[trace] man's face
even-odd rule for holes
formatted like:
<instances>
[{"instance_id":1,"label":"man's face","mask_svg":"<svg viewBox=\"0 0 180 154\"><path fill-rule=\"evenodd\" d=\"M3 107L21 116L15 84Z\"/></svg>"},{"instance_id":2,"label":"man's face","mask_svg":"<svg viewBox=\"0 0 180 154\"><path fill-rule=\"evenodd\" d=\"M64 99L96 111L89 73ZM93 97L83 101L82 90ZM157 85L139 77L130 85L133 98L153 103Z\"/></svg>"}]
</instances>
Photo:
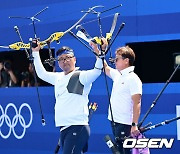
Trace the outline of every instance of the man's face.
<instances>
[{"instance_id":1,"label":"man's face","mask_svg":"<svg viewBox=\"0 0 180 154\"><path fill-rule=\"evenodd\" d=\"M127 58L122 57L122 55L120 55L116 54L115 62L116 68L116 69L120 71L128 67L129 59Z\"/></svg>"},{"instance_id":2,"label":"man's face","mask_svg":"<svg viewBox=\"0 0 180 154\"><path fill-rule=\"evenodd\" d=\"M65 73L66 74L67 74L74 70L75 69L76 59L73 54L63 54L59 56L58 59L59 66Z\"/></svg>"}]
</instances>

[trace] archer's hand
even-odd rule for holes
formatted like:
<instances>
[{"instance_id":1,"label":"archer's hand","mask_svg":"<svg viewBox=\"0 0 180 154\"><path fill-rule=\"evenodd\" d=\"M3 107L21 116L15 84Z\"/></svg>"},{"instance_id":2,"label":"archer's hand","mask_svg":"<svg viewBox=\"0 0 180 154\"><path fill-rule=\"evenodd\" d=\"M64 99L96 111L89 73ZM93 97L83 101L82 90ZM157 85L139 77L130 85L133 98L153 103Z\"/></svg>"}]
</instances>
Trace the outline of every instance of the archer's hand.
<instances>
[{"instance_id":1,"label":"archer's hand","mask_svg":"<svg viewBox=\"0 0 180 154\"><path fill-rule=\"evenodd\" d=\"M106 38L101 38L102 42L101 48L104 52L105 51L108 45L108 40L107 42Z\"/></svg>"},{"instance_id":2,"label":"archer's hand","mask_svg":"<svg viewBox=\"0 0 180 154\"><path fill-rule=\"evenodd\" d=\"M100 53L100 51L97 44L91 41L90 40L89 44L92 48L97 54L98 56Z\"/></svg>"},{"instance_id":3,"label":"archer's hand","mask_svg":"<svg viewBox=\"0 0 180 154\"><path fill-rule=\"evenodd\" d=\"M140 134L140 131L139 131L137 126L132 126L131 129L131 136L136 137Z\"/></svg>"},{"instance_id":4,"label":"archer's hand","mask_svg":"<svg viewBox=\"0 0 180 154\"><path fill-rule=\"evenodd\" d=\"M101 52L98 47L98 44L94 43L95 42L90 41L89 45L92 47L95 52L99 55L101 54ZM101 48L104 52L105 51L108 45L108 43L106 39L105 38L101 38L102 43Z\"/></svg>"},{"instance_id":5,"label":"archer's hand","mask_svg":"<svg viewBox=\"0 0 180 154\"><path fill-rule=\"evenodd\" d=\"M32 42L37 44L37 47L33 48L32 46L32 51L35 52L39 52L39 51L41 47L40 46L40 42L37 40L33 40Z\"/></svg>"}]
</instances>

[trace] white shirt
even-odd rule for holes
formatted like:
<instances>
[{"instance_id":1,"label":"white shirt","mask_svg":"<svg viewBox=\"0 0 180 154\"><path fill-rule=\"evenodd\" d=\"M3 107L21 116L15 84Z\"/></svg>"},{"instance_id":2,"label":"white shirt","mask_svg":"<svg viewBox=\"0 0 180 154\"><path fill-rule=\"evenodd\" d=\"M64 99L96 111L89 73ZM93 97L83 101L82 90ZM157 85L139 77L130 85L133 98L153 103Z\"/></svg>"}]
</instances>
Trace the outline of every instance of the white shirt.
<instances>
[{"instance_id":1,"label":"white shirt","mask_svg":"<svg viewBox=\"0 0 180 154\"><path fill-rule=\"evenodd\" d=\"M55 95L56 100L55 109L55 122L57 127L60 126L81 125L88 125L88 113L89 115L88 104L89 100L88 99L88 95L90 91L92 84L101 73L101 70L95 68L91 70L83 71L79 71L80 73L79 78L80 82L84 85L83 93L82 95L71 93L69 93L66 87L67 87L70 78L76 70L66 75L62 72L55 72L57 73L51 72L47 72L44 68L42 64L39 56L39 52L33 52L34 62L35 67L38 77L47 82L53 85L54 85ZM102 60L98 58L96 62L95 67L100 68L102 68Z\"/></svg>"},{"instance_id":2,"label":"white shirt","mask_svg":"<svg viewBox=\"0 0 180 154\"><path fill-rule=\"evenodd\" d=\"M110 75L113 81L112 93L111 94L111 100L110 98L112 109L113 117L114 121L118 123L131 125L132 124L133 112L133 102L131 96L137 94L141 94L142 96L142 83L138 76L133 72L134 70L134 66L131 66L119 72L117 69L110 69ZM108 120L112 120L111 118L110 108L109 108Z\"/></svg>"}]
</instances>

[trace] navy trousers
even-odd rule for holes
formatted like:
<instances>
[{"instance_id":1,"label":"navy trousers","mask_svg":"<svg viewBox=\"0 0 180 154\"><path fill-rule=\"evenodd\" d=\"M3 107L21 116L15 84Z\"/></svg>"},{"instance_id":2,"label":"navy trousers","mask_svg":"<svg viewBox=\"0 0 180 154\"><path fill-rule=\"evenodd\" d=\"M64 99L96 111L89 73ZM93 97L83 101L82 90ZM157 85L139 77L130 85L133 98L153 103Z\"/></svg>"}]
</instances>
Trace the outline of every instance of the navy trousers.
<instances>
[{"instance_id":1,"label":"navy trousers","mask_svg":"<svg viewBox=\"0 0 180 154\"><path fill-rule=\"evenodd\" d=\"M113 134L115 137L116 144L120 153L123 154L131 154L130 149L126 149L128 148L124 149L123 146L123 141L122 139L126 136L127 138L130 134L131 129L131 125L127 125L114 122L114 126L113 124L112 121L111 123Z\"/></svg>"},{"instance_id":2,"label":"navy trousers","mask_svg":"<svg viewBox=\"0 0 180 154\"><path fill-rule=\"evenodd\" d=\"M63 154L80 154L84 153L82 152L84 147L88 140L90 135L90 129L88 125L73 125L75 126L71 126L62 131L61 132L61 137L60 135L61 141L61 142L63 150Z\"/></svg>"}]
</instances>

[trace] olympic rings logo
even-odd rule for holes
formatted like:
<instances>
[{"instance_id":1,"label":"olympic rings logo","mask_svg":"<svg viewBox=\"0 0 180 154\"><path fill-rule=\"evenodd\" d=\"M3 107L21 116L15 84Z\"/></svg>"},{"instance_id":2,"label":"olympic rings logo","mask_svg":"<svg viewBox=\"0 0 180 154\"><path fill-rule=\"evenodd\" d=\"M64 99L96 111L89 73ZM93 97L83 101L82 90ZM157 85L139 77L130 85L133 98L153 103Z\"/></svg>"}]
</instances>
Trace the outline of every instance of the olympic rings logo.
<instances>
[{"instance_id":1,"label":"olympic rings logo","mask_svg":"<svg viewBox=\"0 0 180 154\"><path fill-rule=\"evenodd\" d=\"M0 104L0 110L2 114L0 117L0 136L5 139L6 139L11 135L11 131L17 139L22 139L24 137L26 130L32 123L33 118L32 111L31 107L26 103L23 103L20 107L18 112L18 110L14 104L13 103L9 103L6 107L4 111L3 108ZM23 107L27 107L29 110L30 115L30 119L28 124L27 125L24 118L21 114L21 111ZM18 122L18 120L20 124L23 128L23 131L21 135L17 135L16 131L15 133L15 128ZM8 110L10 107L14 108L15 112L15 114L13 118L12 117L12 121L10 118L7 114ZM1 127L2 127L5 122L6 124L9 128L9 132L8 133L4 135L2 132Z\"/></svg>"}]
</instances>

